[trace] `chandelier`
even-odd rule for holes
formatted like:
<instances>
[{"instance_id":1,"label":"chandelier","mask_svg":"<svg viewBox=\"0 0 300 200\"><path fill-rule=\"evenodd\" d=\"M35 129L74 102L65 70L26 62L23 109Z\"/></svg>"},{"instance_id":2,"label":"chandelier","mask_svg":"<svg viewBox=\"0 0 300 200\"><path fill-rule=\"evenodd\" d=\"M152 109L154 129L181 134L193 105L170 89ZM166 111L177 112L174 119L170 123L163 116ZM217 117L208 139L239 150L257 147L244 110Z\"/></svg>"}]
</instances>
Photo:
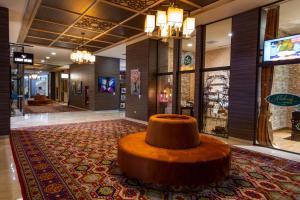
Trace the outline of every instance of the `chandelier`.
<instances>
[{"instance_id":1,"label":"chandelier","mask_svg":"<svg viewBox=\"0 0 300 200\"><path fill-rule=\"evenodd\" d=\"M195 29L195 18L187 17L184 20L184 10L175 6L175 3L171 3L168 8L167 11L162 11L160 10L156 11L156 15L153 15L149 14L146 16L145 23L145 32L146 32L148 36L153 36L153 33L156 27L158 27L158 29L156 37L159 37L164 39L171 38L190 38L192 33Z\"/></svg>"},{"instance_id":2,"label":"chandelier","mask_svg":"<svg viewBox=\"0 0 300 200\"><path fill-rule=\"evenodd\" d=\"M29 79L34 80L40 79L39 78L38 74L34 73L29 75Z\"/></svg>"},{"instance_id":3,"label":"chandelier","mask_svg":"<svg viewBox=\"0 0 300 200\"><path fill-rule=\"evenodd\" d=\"M95 61L95 57L92 53L87 50L83 48L84 40L84 34L86 33L81 33L82 37L82 40L81 45L80 45L71 53L70 58L74 63L81 64L93 64Z\"/></svg>"}]
</instances>

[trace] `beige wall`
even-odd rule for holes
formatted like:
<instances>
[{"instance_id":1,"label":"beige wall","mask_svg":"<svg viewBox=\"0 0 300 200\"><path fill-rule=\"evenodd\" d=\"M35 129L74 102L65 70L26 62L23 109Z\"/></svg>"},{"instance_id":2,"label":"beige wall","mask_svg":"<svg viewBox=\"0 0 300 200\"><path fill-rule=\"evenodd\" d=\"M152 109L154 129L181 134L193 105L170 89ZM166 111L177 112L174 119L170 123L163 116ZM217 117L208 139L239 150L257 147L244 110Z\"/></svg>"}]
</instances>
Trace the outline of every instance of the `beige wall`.
<instances>
[{"instance_id":1,"label":"beige wall","mask_svg":"<svg viewBox=\"0 0 300 200\"><path fill-rule=\"evenodd\" d=\"M231 55L230 49L231 51L230 47L224 47L226 48L214 49L216 50L207 51L205 57L205 68L222 67L226 66L230 66L230 53Z\"/></svg>"}]
</instances>

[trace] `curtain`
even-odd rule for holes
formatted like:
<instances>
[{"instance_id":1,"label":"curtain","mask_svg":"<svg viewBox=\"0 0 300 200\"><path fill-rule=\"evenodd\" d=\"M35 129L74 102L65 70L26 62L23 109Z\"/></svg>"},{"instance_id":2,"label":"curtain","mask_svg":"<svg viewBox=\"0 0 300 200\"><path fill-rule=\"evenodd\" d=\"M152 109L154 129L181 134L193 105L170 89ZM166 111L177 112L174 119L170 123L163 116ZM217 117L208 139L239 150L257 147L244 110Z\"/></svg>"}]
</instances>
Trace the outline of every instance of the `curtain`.
<instances>
[{"instance_id":1,"label":"curtain","mask_svg":"<svg viewBox=\"0 0 300 200\"><path fill-rule=\"evenodd\" d=\"M272 126L270 120L271 115L269 103L265 100L271 93L272 88L273 78L274 66L272 65L267 65L269 66L264 66L262 67L261 76L261 101L260 112L258 122L258 137L257 139L259 144L266 146L272 146L273 139L273 135ZM268 10L267 17L266 29L265 34L265 40L268 40L273 39L278 37L279 29L279 6L276 7Z\"/></svg>"}]
</instances>

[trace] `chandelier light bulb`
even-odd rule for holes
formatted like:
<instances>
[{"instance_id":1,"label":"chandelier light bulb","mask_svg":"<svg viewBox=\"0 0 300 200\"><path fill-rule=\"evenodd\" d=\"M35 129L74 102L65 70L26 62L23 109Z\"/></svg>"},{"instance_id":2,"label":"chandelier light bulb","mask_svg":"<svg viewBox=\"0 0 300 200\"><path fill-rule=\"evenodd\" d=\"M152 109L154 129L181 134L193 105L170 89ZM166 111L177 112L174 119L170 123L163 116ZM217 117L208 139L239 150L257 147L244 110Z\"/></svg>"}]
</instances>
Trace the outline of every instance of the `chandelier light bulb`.
<instances>
[{"instance_id":1,"label":"chandelier light bulb","mask_svg":"<svg viewBox=\"0 0 300 200\"><path fill-rule=\"evenodd\" d=\"M183 35L186 37L191 37L191 35L195 29L195 18L193 18L187 17L189 18L186 18L183 24Z\"/></svg>"}]
</instances>

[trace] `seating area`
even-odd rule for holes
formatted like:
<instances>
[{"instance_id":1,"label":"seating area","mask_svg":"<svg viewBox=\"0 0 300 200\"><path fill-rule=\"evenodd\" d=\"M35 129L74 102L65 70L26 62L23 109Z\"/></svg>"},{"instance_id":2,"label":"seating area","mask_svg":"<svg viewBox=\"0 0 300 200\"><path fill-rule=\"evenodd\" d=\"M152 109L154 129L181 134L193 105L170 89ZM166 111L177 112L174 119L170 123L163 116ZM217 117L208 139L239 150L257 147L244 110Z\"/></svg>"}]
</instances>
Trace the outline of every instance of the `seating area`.
<instances>
[{"instance_id":1,"label":"seating area","mask_svg":"<svg viewBox=\"0 0 300 200\"><path fill-rule=\"evenodd\" d=\"M32 98L34 99L28 99L28 101L27 101L29 106L40 106L50 104L52 103L52 100L47 98L47 96L43 95L41 95L37 94L37 95Z\"/></svg>"},{"instance_id":2,"label":"seating area","mask_svg":"<svg viewBox=\"0 0 300 200\"><path fill-rule=\"evenodd\" d=\"M152 116L149 121L147 131L128 135L121 139L119 143L118 154L118 163L123 172L128 176L132 178L136 178L147 183L155 183L171 185L205 185L219 182L225 179L229 174L231 163L231 150L229 146L223 142L210 136L199 134L197 126L197 121L193 117L180 115L175 115L162 114Z\"/></svg>"}]
</instances>

